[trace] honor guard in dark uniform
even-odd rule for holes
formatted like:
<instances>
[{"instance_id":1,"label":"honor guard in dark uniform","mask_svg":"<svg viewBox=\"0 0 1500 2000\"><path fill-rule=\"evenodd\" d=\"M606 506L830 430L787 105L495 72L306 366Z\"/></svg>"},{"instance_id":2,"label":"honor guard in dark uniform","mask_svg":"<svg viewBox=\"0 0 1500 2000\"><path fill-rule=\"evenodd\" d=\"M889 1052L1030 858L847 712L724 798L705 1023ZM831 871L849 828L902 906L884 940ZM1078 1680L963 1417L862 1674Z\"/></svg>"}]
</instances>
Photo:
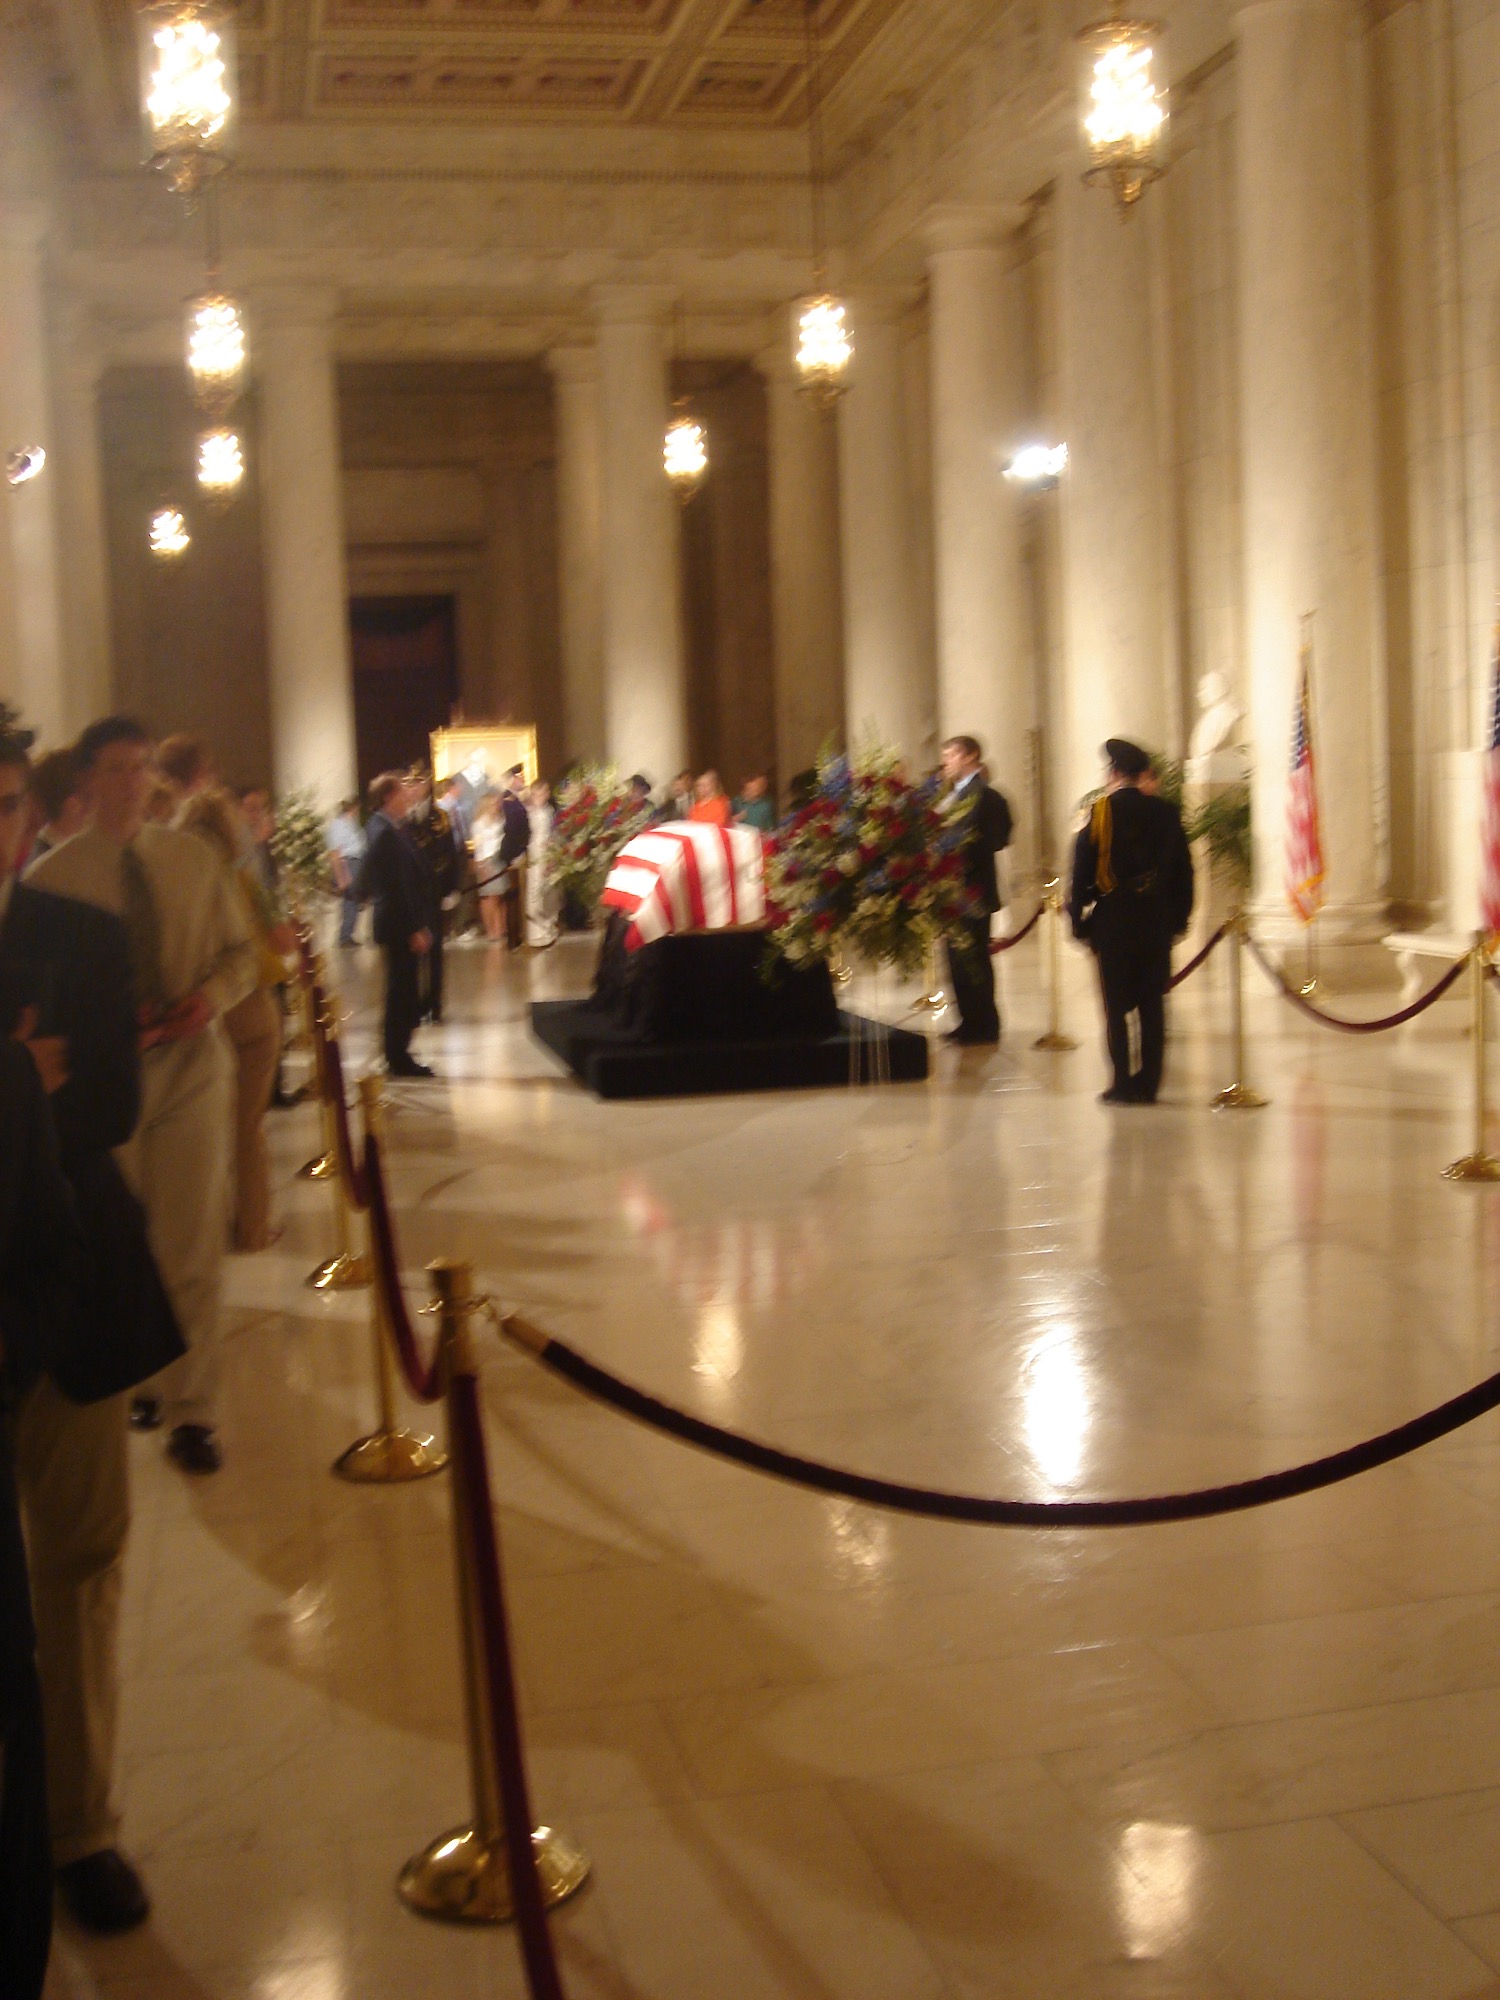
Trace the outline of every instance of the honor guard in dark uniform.
<instances>
[{"instance_id":1,"label":"honor guard in dark uniform","mask_svg":"<svg viewBox=\"0 0 1500 2000\"><path fill-rule=\"evenodd\" d=\"M990 949L990 919L1001 907L996 868L997 855L1011 842L1012 816L1005 796L985 781L980 743L971 736L955 736L943 744L941 755L943 774L948 786L943 809L962 829L959 847L966 884L977 898L977 912L948 944L949 974L960 1023L946 1038L958 1045L992 1045L999 1041L1001 1026L996 999L994 969Z\"/></svg>"},{"instance_id":2,"label":"honor guard in dark uniform","mask_svg":"<svg viewBox=\"0 0 1500 2000\"><path fill-rule=\"evenodd\" d=\"M1103 746L1109 769L1107 788L1091 807L1088 823L1076 839L1069 906L1074 936L1090 945L1098 961L1114 1082L1101 1096L1109 1103L1154 1104L1160 1086L1164 1052L1164 1004L1173 938L1186 929L1193 908L1194 880L1190 850L1176 806L1141 788L1151 771L1151 758L1138 745L1112 738Z\"/></svg>"},{"instance_id":3,"label":"honor guard in dark uniform","mask_svg":"<svg viewBox=\"0 0 1500 2000\"><path fill-rule=\"evenodd\" d=\"M413 803L405 827L425 867L432 894L428 927L432 942L419 968L420 1018L437 1022L442 1020L444 973L443 952L447 912L456 898L460 887L460 858L452 821L446 810L435 801L430 771L414 766L407 779Z\"/></svg>"}]
</instances>

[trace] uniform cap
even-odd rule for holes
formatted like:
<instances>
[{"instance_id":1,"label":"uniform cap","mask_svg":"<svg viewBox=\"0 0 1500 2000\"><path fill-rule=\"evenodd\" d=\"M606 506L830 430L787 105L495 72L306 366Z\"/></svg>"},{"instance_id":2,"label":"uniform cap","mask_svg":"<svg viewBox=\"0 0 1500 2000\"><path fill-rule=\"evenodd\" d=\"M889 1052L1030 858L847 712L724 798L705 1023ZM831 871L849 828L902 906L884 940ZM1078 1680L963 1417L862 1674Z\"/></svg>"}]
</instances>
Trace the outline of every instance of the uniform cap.
<instances>
[{"instance_id":1,"label":"uniform cap","mask_svg":"<svg viewBox=\"0 0 1500 2000\"><path fill-rule=\"evenodd\" d=\"M1112 769L1128 779L1137 779L1143 776L1151 769L1152 760L1148 752L1125 739L1107 739L1103 747L1104 755Z\"/></svg>"}]
</instances>

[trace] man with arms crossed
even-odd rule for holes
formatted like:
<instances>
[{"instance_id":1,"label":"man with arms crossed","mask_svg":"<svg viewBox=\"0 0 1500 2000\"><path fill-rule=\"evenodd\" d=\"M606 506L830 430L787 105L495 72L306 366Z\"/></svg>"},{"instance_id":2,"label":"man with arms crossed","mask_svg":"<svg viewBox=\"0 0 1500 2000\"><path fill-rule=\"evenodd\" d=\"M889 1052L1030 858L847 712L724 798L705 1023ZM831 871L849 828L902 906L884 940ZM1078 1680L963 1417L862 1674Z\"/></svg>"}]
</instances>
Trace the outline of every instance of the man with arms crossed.
<instances>
[{"instance_id":1,"label":"man with arms crossed","mask_svg":"<svg viewBox=\"0 0 1500 2000\"><path fill-rule=\"evenodd\" d=\"M189 1351L135 1401L131 1419L140 1429L170 1422L168 1454L182 1471L207 1475L223 1462L214 1424L221 1280L228 1233L233 1062L219 1018L255 987L257 953L228 871L208 845L190 834L143 821L152 777L151 736L136 720L115 715L88 726L75 749L91 819L86 829L43 858L27 877L31 886L94 904L123 920L129 942L142 1060L142 1117L124 1164L146 1209L152 1246Z\"/></svg>"}]
</instances>

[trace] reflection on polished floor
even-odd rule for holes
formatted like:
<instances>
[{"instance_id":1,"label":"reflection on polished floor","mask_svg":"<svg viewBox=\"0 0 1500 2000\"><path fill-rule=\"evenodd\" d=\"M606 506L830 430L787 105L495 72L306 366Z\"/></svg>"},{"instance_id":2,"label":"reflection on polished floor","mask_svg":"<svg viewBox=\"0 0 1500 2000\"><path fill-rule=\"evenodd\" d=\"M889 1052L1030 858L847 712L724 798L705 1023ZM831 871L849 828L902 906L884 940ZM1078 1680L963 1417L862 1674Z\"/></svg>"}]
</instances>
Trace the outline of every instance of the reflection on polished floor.
<instances>
[{"instance_id":1,"label":"reflection on polished floor","mask_svg":"<svg viewBox=\"0 0 1500 2000\"><path fill-rule=\"evenodd\" d=\"M900 1520L780 1488L630 1428L510 1353L493 1352L486 1385L537 1805L592 1851L593 1884L554 1920L570 2000L1469 2000L1500 1996L1500 1425L1493 1419L1385 1471L1308 1500L1214 1523L1125 1532L1024 1534ZM450 1020L420 1047L447 1081L398 1089L390 1139L406 1263L472 1254L485 1286L634 1379L748 1431L861 1468L993 1493L1114 1494L1216 1482L1311 1456L1408 1417L1495 1368L1500 1195L1444 1184L1438 1169L1469 1144L1462 1001L1394 1034L1348 1041L1301 1022L1260 989L1249 1012L1264 1112L1212 1115L1205 1105L1224 1075L1222 963L1179 996L1163 1107L1108 1110L1083 965L1070 966L1076 1055L1037 1055L1036 945L1006 961L1008 1037L999 1054L941 1052L927 1086L629 1106L594 1103L527 1037L525 1001L582 987L588 947L573 941L526 964L455 952ZM315 1130L302 1111L274 1121L286 1232L274 1252L232 1263L225 1471L190 1486L136 1439L124 1714L126 1839L157 1901L149 1929L105 1946L63 1934L54 1986L60 2000L509 2000L523 1991L511 1937L439 1929L405 1913L392 1892L399 1864L466 1811L444 1481L380 1492L340 1485L327 1467L370 1418L364 1297L316 1298L300 1280L328 1244L327 1191L290 1179ZM343 954L354 1068L369 1051L370 954Z\"/></svg>"}]
</instances>

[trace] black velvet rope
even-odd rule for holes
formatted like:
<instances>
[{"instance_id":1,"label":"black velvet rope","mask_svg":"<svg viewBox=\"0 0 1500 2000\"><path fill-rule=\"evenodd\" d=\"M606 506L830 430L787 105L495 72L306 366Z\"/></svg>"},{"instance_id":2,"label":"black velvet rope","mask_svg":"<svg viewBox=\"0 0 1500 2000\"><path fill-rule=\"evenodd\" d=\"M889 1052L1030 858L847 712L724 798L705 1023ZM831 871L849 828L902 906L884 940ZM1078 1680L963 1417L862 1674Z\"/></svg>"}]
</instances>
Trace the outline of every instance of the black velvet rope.
<instances>
[{"instance_id":1,"label":"black velvet rope","mask_svg":"<svg viewBox=\"0 0 1500 2000\"><path fill-rule=\"evenodd\" d=\"M1352 1034L1367 1034L1394 1028L1412 1020L1427 1010L1449 990L1461 975L1468 962L1468 954L1453 963L1430 989L1409 1005L1388 1016L1371 1021L1352 1021L1326 1012L1314 1006L1301 994L1291 987L1254 937L1246 933L1246 944L1252 956L1283 998L1308 1016L1333 1029Z\"/></svg>"},{"instance_id":2,"label":"black velvet rope","mask_svg":"<svg viewBox=\"0 0 1500 2000\"><path fill-rule=\"evenodd\" d=\"M1227 934L1230 928L1229 922L1225 922L1214 933L1195 956L1168 979L1166 991L1171 991L1185 981L1200 968Z\"/></svg>"},{"instance_id":3,"label":"black velvet rope","mask_svg":"<svg viewBox=\"0 0 1500 2000\"><path fill-rule=\"evenodd\" d=\"M1226 1485L1158 1496L1110 1500L1021 1501L974 1496L881 1479L803 1458L702 1420L623 1381L518 1317L505 1315L500 1324L512 1340L582 1392L652 1428L728 1460L805 1488L912 1515L968 1523L1039 1529L1125 1527L1205 1518L1247 1510L1312 1492L1389 1463L1472 1422L1500 1406L1500 1374L1492 1375L1471 1389L1391 1431L1299 1466Z\"/></svg>"},{"instance_id":4,"label":"black velvet rope","mask_svg":"<svg viewBox=\"0 0 1500 2000\"><path fill-rule=\"evenodd\" d=\"M400 1260L390 1210L379 1139L373 1131L365 1137L363 1179L368 1199L374 1280L409 1391L419 1403L434 1403L442 1393L440 1351L435 1345L429 1361L422 1358L400 1280Z\"/></svg>"}]
</instances>

